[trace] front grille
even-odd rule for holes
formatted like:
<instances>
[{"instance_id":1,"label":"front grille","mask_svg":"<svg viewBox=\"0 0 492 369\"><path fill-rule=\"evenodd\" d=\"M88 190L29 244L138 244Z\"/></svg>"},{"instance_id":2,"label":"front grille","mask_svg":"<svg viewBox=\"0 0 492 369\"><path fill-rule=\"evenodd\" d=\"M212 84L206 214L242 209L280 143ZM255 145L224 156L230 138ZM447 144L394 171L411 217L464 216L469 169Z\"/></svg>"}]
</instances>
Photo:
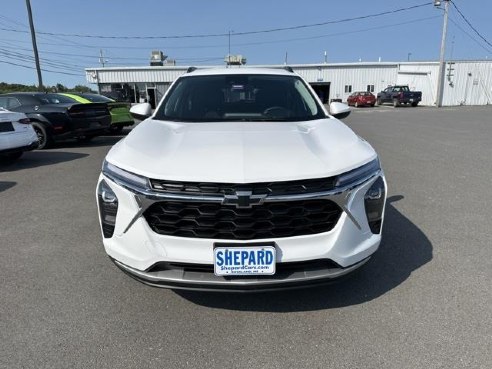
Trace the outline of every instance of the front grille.
<instances>
[{"instance_id":1,"label":"front grille","mask_svg":"<svg viewBox=\"0 0 492 369\"><path fill-rule=\"evenodd\" d=\"M150 206L143 214L152 230L158 234L181 237L244 240L263 239L289 237L314 234L330 231L336 224L342 211L334 202L327 200L305 200L301 201L269 202L250 208L238 208L229 205L174 201L158 202Z\"/></svg>"},{"instance_id":2,"label":"front grille","mask_svg":"<svg viewBox=\"0 0 492 369\"><path fill-rule=\"evenodd\" d=\"M202 182L186 182L150 179L151 186L154 190L175 193L207 195L232 195L239 191L251 191L253 195L259 194L272 196L313 193L332 190L335 187L336 177L329 177L325 178L274 182L265 182L244 184L224 183Z\"/></svg>"},{"instance_id":3,"label":"front grille","mask_svg":"<svg viewBox=\"0 0 492 369\"><path fill-rule=\"evenodd\" d=\"M324 269L338 269L342 267L330 259L317 259L311 260L292 262L276 263L276 278L278 278L279 274L286 273L293 273L303 271L310 271ZM189 272L213 274L214 272L214 265L208 264L196 264L172 262L158 262L145 271L150 273L168 270L176 270L185 272ZM272 276L262 276L267 278ZM258 278L258 275L254 276ZM244 279L244 276L240 277Z\"/></svg>"}]
</instances>

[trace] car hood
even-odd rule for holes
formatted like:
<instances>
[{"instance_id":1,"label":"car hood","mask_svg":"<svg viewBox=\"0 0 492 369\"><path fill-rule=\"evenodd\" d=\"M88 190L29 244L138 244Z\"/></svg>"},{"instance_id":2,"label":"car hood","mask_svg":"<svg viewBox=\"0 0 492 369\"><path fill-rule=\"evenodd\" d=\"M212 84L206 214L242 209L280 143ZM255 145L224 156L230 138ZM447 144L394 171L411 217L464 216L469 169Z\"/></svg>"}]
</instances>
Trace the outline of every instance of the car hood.
<instances>
[{"instance_id":1,"label":"car hood","mask_svg":"<svg viewBox=\"0 0 492 369\"><path fill-rule=\"evenodd\" d=\"M306 122L228 122L206 123L181 123L160 121L148 119L137 126L128 136L113 147L106 157L109 162L121 168L150 178L185 181L244 183L292 180L333 176L358 167L374 159L376 154L372 147L341 122L332 118Z\"/></svg>"}]
</instances>

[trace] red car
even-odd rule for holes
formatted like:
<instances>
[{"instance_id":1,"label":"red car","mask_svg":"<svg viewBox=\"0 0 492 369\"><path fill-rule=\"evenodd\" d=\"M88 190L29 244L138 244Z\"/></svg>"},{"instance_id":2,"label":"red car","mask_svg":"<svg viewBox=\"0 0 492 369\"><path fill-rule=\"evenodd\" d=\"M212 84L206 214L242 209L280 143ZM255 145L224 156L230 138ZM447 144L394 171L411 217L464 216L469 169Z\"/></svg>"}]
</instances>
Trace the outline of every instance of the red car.
<instances>
[{"instance_id":1,"label":"red car","mask_svg":"<svg viewBox=\"0 0 492 369\"><path fill-rule=\"evenodd\" d=\"M352 105L356 107L363 106L370 106L374 107L374 106L376 102L376 97L371 92L359 91L360 92L355 92L350 95L347 99L347 103L350 107Z\"/></svg>"}]
</instances>

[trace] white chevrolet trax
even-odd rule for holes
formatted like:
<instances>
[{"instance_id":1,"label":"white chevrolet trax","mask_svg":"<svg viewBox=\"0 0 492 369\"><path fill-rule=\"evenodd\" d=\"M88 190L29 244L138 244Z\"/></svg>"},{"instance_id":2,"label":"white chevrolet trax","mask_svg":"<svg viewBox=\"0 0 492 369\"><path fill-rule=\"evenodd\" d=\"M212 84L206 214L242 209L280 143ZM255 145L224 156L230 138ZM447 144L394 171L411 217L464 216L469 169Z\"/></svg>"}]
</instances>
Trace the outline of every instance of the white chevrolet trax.
<instances>
[{"instance_id":1,"label":"white chevrolet trax","mask_svg":"<svg viewBox=\"0 0 492 369\"><path fill-rule=\"evenodd\" d=\"M367 261L380 245L386 195L386 181L377 155L371 145L338 120L349 114L349 107L340 103L331 103L329 115L311 88L303 79L288 68L282 69L240 68L216 69L190 69L173 83L154 112L147 103L134 106L131 113L145 120L112 148L105 159L97 186L97 200L104 246L107 253L117 266L134 278L152 286L203 290L242 291L270 290L325 283L352 272Z\"/></svg>"}]
</instances>

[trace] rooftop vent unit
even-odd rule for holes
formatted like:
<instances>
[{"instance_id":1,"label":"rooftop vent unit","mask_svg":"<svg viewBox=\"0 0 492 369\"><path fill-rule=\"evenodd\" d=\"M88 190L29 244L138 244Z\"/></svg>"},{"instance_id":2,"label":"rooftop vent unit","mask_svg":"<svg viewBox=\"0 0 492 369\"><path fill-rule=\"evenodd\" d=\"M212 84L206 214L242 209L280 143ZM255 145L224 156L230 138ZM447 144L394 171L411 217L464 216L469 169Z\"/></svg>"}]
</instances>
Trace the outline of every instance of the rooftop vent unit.
<instances>
[{"instance_id":1,"label":"rooftop vent unit","mask_svg":"<svg viewBox=\"0 0 492 369\"><path fill-rule=\"evenodd\" d=\"M241 55L231 55L229 54L225 56L224 61L227 65L242 65L246 64L247 60L246 58Z\"/></svg>"},{"instance_id":2,"label":"rooftop vent unit","mask_svg":"<svg viewBox=\"0 0 492 369\"><path fill-rule=\"evenodd\" d=\"M151 52L150 65L151 66L163 66L164 62L167 58L167 56L163 54L163 52L158 50L154 50Z\"/></svg>"}]
</instances>

